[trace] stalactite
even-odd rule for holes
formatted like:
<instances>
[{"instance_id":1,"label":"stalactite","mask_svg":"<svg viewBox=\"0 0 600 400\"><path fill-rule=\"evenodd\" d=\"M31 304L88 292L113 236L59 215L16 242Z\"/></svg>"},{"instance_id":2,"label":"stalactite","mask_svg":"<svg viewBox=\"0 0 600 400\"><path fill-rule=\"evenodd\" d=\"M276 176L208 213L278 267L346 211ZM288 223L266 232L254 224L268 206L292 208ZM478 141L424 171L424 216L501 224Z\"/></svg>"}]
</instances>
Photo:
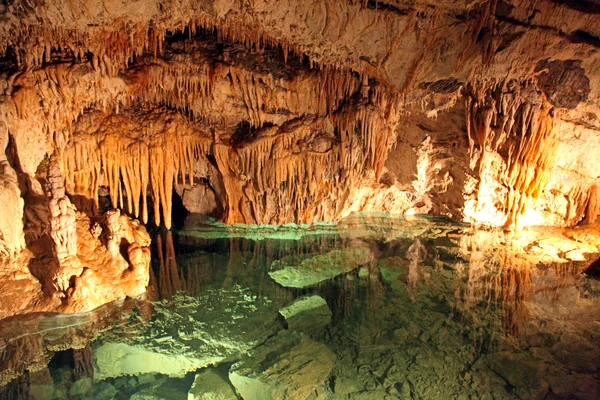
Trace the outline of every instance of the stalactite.
<instances>
[{"instance_id":1,"label":"stalactite","mask_svg":"<svg viewBox=\"0 0 600 400\"><path fill-rule=\"evenodd\" d=\"M376 107L372 104L350 104L343 111L326 118L319 118L305 122L306 126L294 129L280 128L263 128L252 142L235 147L222 144L215 146L215 157L224 180L229 206L226 223L268 223L277 224L293 221L308 223L321 219L336 219L344 208L345 202L354 183L372 174L376 180L380 176L390 147L394 140L393 133L396 115L387 98L379 93L380 106ZM312 151L311 145L319 132L327 132L331 144L326 151Z\"/></svg>"},{"instance_id":2,"label":"stalactite","mask_svg":"<svg viewBox=\"0 0 600 400\"><path fill-rule=\"evenodd\" d=\"M147 200L147 189L150 188L154 207L154 223L161 226L161 219L168 229L171 225L171 211L173 182L180 176L183 182L192 182L194 163L200 158L204 158L210 149L210 140L186 125L180 124L176 118L166 123L159 121L160 116L152 116L145 129L139 130L138 126L127 124L119 125L119 122L127 121L128 115L123 113L119 116L110 116L106 127L100 132L76 133L71 143L63 150L61 167L65 175L69 194L78 195L94 203L97 210L97 187L103 184L110 188L112 205L115 209L120 206L146 223L148 219ZM118 201L122 197L127 197L127 203L121 206ZM97 129L94 125L91 130Z\"/></svg>"},{"instance_id":3,"label":"stalactite","mask_svg":"<svg viewBox=\"0 0 600 400\"><path fill-rule=\"evenodd\" d=\"M553 132L554 122L552 107L542 98L537 102L532 102L526 92L531 89L527 84L521 88L515 86L515 82L481 83L471 88L466 97L467 130L469 138L471 158L479 161L479 174L482 175L487 167L485 160L488 154L501 151L506 154L506 166L500 173L499 179L508 190L508 194L505 200L505 227L517 223L519 218L534 201L538 199L550 178L550 170L556 155L557 140ZM480 194L489 189L479 186Z\"/></svg>"},{"instance_id":4,"label":"stalactite","mask_svg":"<svg viewBox=\"0 0 600 400\"><path fill-rule=\"evenodd\" d=\"M146 70L143 75L144 81L138 92L143 100L148 104L162 104L179 110L192 117L206 116L211 109L212 101L212 88L214 81L214 74L207 60L204 64L172 61L168 63L154 61Z\"/></svg>"},{"instance_id":5,"label":"stalactite","mask_svg":"<svg viewBox=\"0 0 600 400\"><path fill-rule=\"evenodd\" d=\"M5 120L12 121L11 130L25 132L29 126L13 126L40 115L46 136L54 139L68 190L82 209L94 212L98 210L97 188L102 185L109 187L113 207L120 207L146 222L149 216L147 193L149 188L153 199L155 223L170 226L171 192L176 179L185 185L193 183L193 163L212 151L209 140L187 141L188 133L157 131L145 125L140 134L74 131L73 125L85 111L93 108L122 115L131 105L164 106L177 110L201 122L226 124L215 98L215 82L222 84L230 76L234 101L243 105L250 125L259 129L274 122L278 124L294 118L307 121L316 118L332 119L335 123L341 143L325 151L306 151L298 141L310 142L318 132L278 135L281 139L265 138L259 151L253 151L253 144L235 150L240 163L225 159L231 155L215 156L236 181L235 185L225 185L228 199L251 200L247 208L240 205L236 221L283 222L330 218L343 208L344 201L336 202L333 198L346 199L352 181L367 176L372 169L376 180L381 175L389 147L394 140L393 129L396 111L388 90L369 83L368 75L309 59L312 68L285 65L290 54L303 55L289 43L241 24L220 21L204 15L169 29L195 35L198 29L217 32L222 41L243 43L253 53L280 46L284 56L273 61L282 64L284 73L276 75L262 68L236 60L231 63L215 62L200 51L192 54L170 53L168 63L160 58L166 29L161 23L121 25L91 29L85 35L59 29L51 35L42 27L28 27L27 36L41 38L35 46L30 41L17 48L19 58L28 58L29 66L45 66L40 69L32 68L20 77L13 94L14 110L8 110ZM48 65L56 46L67 48L83 61L89 56L95 72L86 71L85 84L74 85L80 66ZM110 78L119 74L135 60L137 66L126 75L134 82ZM341 109L360 92L362 98L355 111ZM271 159L273 154L292 154L275 167ZM272 210L274 204L286 204L283 211ZM295 115L282 117L281 110L292 110ZM329 137L334 137L334 128L325 130ZM159 141L160 135L167 135L172 139ZM229 204L231 216L237 206ZM33 173L37 163L28 170Z\"/></svg>"},{"instance_id":6,"label":"stalactite","mask_svg":"<svg viewBox=\"0 0 600 400\"><path fill-rule=\"evenodd\" d=\"M297 110L298 115L309 114L324 116L334 113L346 99L359 90L361 86L359 76L349 71L340 72L334 68L324 68L322 72L308 71L296 73L289 78L276 79L272 74L261 71L253 71L242 65L227 65L205 61L201 63L197 60L180 54L178 60L172 60L168 63L154 61L146 66L140 76L140 83L136 89L138 97L147 105L160 104L176 109L194 118L210 123L225 123L212 93L217 80L229 75L232 92L245 107L250 124L255 127L260 127L282 109Z\"/></svg>"},{"instance_id":7,"label":"stalactite","mask_svg":"<svg viewBox=\"0 0 600 400\"><path fill-rule=\"evenodd\" d=\"M491 64L494 56L501 42L496 36L497 32L496 11L498 0L485 0L487 1L473 3L476 9L470 9L467 14L468 17L464 34L467 40L465 40L466 45L459 58L459 67L465 59L469 49L481 40L481 35L484 29L488 32L483 38L481 45L483 49L482 54L482 61L484 66Z\"/></svg>"}]
</instances>

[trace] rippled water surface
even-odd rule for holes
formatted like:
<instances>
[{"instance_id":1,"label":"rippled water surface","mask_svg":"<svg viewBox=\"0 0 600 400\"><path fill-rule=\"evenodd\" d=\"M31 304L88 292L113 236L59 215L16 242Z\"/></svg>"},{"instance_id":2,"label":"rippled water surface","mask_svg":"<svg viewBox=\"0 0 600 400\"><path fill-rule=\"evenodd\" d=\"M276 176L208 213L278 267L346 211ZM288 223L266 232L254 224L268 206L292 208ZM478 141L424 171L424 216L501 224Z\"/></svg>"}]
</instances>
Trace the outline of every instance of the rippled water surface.
<instances>
[{"instance_id":1,"label":"rippled water surface","mask_svg":"<svg viewBox=\"0 0 600 400\"><path fill-rule=\"evenodd\" d=\"M262 227L207 225L192 222L182 232L157 234L154 240L153 269L148 296L142 299L128 299L82 315L33 315L0 321L0 391L2 398L17 399L412 399L600 399L600 282L580 274L591 256L567 257L575 251L546 233L527 233L524 240L514 241L503 232L478 230L444 220L419 218L402 219L373 215L350 217L336 225Z\"/></svg>"}]
</instances>

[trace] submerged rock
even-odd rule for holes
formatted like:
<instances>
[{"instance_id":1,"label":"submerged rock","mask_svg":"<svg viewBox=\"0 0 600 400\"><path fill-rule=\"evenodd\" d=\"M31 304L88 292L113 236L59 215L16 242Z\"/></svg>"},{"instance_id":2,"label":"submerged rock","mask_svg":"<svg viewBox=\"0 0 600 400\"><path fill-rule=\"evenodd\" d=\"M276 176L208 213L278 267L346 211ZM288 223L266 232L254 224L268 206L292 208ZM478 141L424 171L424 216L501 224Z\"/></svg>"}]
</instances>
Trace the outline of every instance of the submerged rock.
<instances>
[{"instance_id":1,"label":"submerged rock","mask_svg":"<svg viewBox=\"0 0 600 400\"><path fill-rule=\"evenodd\" d=\"M288 331L283 331L256 349L237 363L232 366L229 375L230 380L238 393L244 400L264 400L305 399L327 380L334 366L336 357L324 344L313 341L304 335Z\"/></svg>"},{"instance_id":2,"label":"submerged rock","mask_svg":"<svg viewBox=\"0 0 600 400\"><path fill-rule=\"evenodd\" d=\"M138 391L130 397L130 400L162 400L185 399L187 394L181 380L172 380L165 377L161 377L150 386Z\"/></svg>"},{"instance_id":3,"label":"submerged rock","mask_svg":"<svg viewBox=\"0 0 600 400\"><path fill-rule=\"evenodd\" d=\"M188 393L187 400L236 400L237 398L231 385L213 369L207 369L197 374L193 384Z\"/></svg>"},{"instance_id":4,"label":"submerged rock","mask_svg":"<svg viewBox=\"0 0 600 400\"><path fill-rule=\"evenodd\" d=\"M515 392L522 398L540 399L544 397L548 390L548 384L543 380L544 374L543 366L528 357L523 353L514 353L507 351L485 355L485 364L512 386L515 388Z\"/></svg>"},{"instance_id":5,"label":"submerged rock","mask_svg":"<svg viewBox=\"0 0 600 400\"><path fill-rule=\"evenodd\" d=\"M347 396L350 394L359 392L363 390L363 386L359 384L359 383L356 379L352 379L345 377L340 377L335 379L333 388L336 395L343 396Z\"/></svg>"},{"instance_id":6,"label":"submerged rock","mask_svg":"<svg viewBox=\"0 0 600 400\"><path fill-rule=\"evenodd\" d=\"M280 314L285 318L289 329L300 331L306 333L315 333L320 332L331 323L331 318L332 314L325 300L317 295L312 296L308 296L297 299L291 304L279 310Z\"/></svg>"},{"instance_id":7,"label":"submerged rock","mask_svg":"<svg viewBox=\"0 0 600 400\"><path fill-rule=\"evenodd\" d=\"M183 355L169 354L163 354L153 351L148 350L141 346L127 344L125 343L105 343L99 347L94 351L95 363L95 378L102 379L124 375L133 375L155 373L160 373L172 377L183 377L186 373L216 362L220 361L223 357L213 356L208 356L204 358L194 358Z\"/></svg>"},{"instance_id":8,"label":"submerged rock","mask_svg":"<svg viewBox=\"0 0 600 400\"><path fill-rule=\"evenodd\" d=\"M406 284L408 276L410 262L404 258L398 256L394 256L383 259L378 260L378 264L381 275L383 281L389 284L395 284L401 282Z\"/></svg>"},{"instance_id":9,"label":"submerged rock","mask_svg":"<svg viewBox=\"0 0 600 400\"><path fill-rule=\"evenodd\" d=\"M552 392L558 396L562 396L566 398L573 395L576 399L587 400L596 400L600 398L600 382L594 379L593 375L576 374L568 375L563 374L552 377L549 381Z\"/></svg>"},{"instance_id":10,"label":"submerged rock","mask_svg":"<svg viewBox=\"0 0 600 400\"><path fill-rule=\"evenodd\" d=\"M153 320L146 324L141 324L136 331L122 335L117 331L94 348L95 370L95 379L101 379L126 375L136 375L148 373L158 373L174 377L181 377L188 372L227 360L235 360L282 328L281 323L277 321L278 307L268 298L255 295L248 289L236 285L230 289L208 290L199 298L176 293L172 300L155 303Z\"/></svg>"},{"instance_id":11,"label":"submerged rock","mask_svg":"<svg viewBox=\"0 0 600 400\"><path fill-rule=\"evenodd\" d=\"M69 390L69 397L81 398L86 397L92 389L93 380L89 377L84 377L74 382L74 383Z\"/></svg>"},{"instance_id":12,"label":"submerged rock","mask_svg":"<svg viewBox=\"0 0 600 400\"><path fill-rule=\"evenodd\" d=\"M276 282L285 287L290 287L299 288L308 287L337 276L354 270L360 266L372 261L373 256L369 248L364 244L350 249L336 249L324 254L320 254L300 261L295 257L287 257L273 262L269 274Z\"/></svg>"},{"instance_id":13,"label":"submerged rock","mask_svg":"<svg viewBox=\"0 0 600 400\"><path fill-rule=\"evenodd\" d=\"M34 399L45 400L51 400L63 398L66 398L67 396L66 390L62 387L57 387L52 384L41 384L37 385L31 385L30 390L30 394Z\"/></svg>"},{"instance_id":14,"label":"submerged rock","mask_svg":"<svg viewBox=\"0 0 600 400\"><path fill-rule=\"evenodd\" d=\"M118 392L116 388L112 385L106 382L101 382L96 385L95 384L92 390L92 394L91 398L95 400L110 400L115 399Z\"/></svg>"},{"instance_id":15,"label":"submerged rock","mask_svg":"<svg viewBox=\"0 0 600 400\"><path fill-rule=\"evenodd\" d=\"M562 363L571 370L580 373L595 372L599 369L600 361L600 349L585 338L579 335L572 333L564 333L561 337L559 342L555 344L551 349L554 358Z\"/></svg>"}]
</instances>

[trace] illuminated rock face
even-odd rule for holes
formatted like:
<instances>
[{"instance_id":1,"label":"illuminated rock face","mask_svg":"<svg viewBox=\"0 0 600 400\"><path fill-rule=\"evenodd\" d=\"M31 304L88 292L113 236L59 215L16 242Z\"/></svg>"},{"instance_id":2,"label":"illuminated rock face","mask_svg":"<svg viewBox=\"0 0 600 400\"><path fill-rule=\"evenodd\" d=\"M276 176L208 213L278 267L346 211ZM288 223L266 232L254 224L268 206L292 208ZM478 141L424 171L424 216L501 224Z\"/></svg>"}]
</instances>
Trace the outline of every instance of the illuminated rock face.
<instances>
[{"instance_id":1,"label":"illuminated rock face","mask_svg":"<svg viewBox=\"0 0 600 400\"><path fill-rule=\"evenodd\" d=\"M0 46L5 52L0 64L0 186L0 255L7 271L29 273L23 249L32 250L39 265L43 253L54 260L53 272L35 271L31 286L53 284L37 304L46 304L54 291L60 299L68 298L72 282L91 269L81 263L80 211L93 220L106 210L98 198L99 190L110 195L110 206L143 222L171 228L173 205L178 194L189 211L209 214L226 223L274 224L334 221L359 211L443 215L470 222L501 226L548 225L565 227L594 222L600 209L597 152L600 147L600 72L598 7L594 2L484 1L467 5L448 0L380 1L334 0L238 3L231 0L177 1L139 0L126 4L88 0L56 1L33 5L18 2L1 6ZM102 242L110 257L138 267L126 270L136 283L115 297L144 290L142 271L149 264L143 243L127 240L127 250L111 238ZM63 187L46 188L52 176L60 177Z\"/></svg>"}]
</instances>

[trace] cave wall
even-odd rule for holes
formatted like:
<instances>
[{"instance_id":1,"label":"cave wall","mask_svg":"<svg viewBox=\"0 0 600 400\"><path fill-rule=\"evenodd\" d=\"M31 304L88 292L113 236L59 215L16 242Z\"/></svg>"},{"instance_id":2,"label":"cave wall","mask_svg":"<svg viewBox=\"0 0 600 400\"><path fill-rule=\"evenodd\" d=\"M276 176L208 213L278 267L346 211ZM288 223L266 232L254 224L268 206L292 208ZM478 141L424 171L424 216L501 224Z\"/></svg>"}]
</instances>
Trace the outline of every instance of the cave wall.
<instances>
[{"instance_id":1,"label":"cave wall","mask_svg":"<svg viewBox=\"0 0 600 400\"><path fill-rule=\"evenodd\" d=\"M96 187L106 186L113 203L148 221L147 198L152 200L154 223L170 227L171 189L191 192L194 174L215 198L219 217L226 222L265 223L308 222L338 219L353 211L382 211L438 214L491 225L540 224L571 226L584 221L598 174L564 156L557 162L552 154L576 154L589 143L595 145L593 134L583 134L587 144L562 139L563 131L598 130L598 43L599 28L593 3L577 6L567 2L524 2L482 1L459 6L453 2L392 2L337 1L305 2L232 1L176 2L135 1L127 5L79 0L32 4L8 3L2 11L0 44L5 50L5 97L1 112L18 152L19 171L32 178L47 154L60 153L70 196L90 213L97 211ZM142 147L140 138L116 145L89 131L86 139L73 130L85 114L99 112L106 114L143 110L154 115L178 112L188 119L195 136L210 137L199 150L190 143L161 155L160 133ZM517 102L521 108L543 104L547 128L541 143L521 137L539 121L517 115L511 132L497 133L496 119L503 118L507 101ZM432 128L401 129L425 117L442 120ZM266 143L287 135L307 144L303 147ZM191 163L204 163L212 169L212 182L205 171L191 171ZM414 172L397 181L394 167ZM367 147L363 155L350 155L346 148ZM149 164L142 171L122 162ZM447 131L456 132L451 144L443 138ZM494 135L492 146L477 138ZM515 154L526 152L543 152L544 157ZM467 101L464 118L456 111ZM469 142L467 160L464 153L465 135ZM296 127L313 124L304 134ZM565 140L574 151L561 151ZM188 204L201 203L188 193ZM342 164L340 172L331 171L334 163ZM317 191L313 180L325 185ZM268 151L270 159L257 155Z\"/></svg>"},{"instance_id":2,"label":"cave wall","mask_svg":"<svg viewBox=\"0 0 600 400\"><path fill-rule=\"evenodd\" d=\"M93 232L122 274L145 261L144 251L115 250L107 220L93 225L108 209L118 209L143 222L170 227L175 194L190 211L207 213L227 223L272 224L336 221L352 213L364 211L440 215L478 224L512 227L531 225L573 226L594 222L598 213L598 165L594 157L600 145L600 38L599 7L592 2L491 0L462 3L447 1L272 1L204 0L199 2L138 0L125 3L95 0L8 2L0 5L0 132L0 197L0 250L5 271L29 271L11 262L26 249L30 260L53 259L53 273L35 275L40 290L55 294L63 304L74 293L70 277L82 277L87 266L68 258L86 259L78 224ZM64 184L64 193L52 194L48 173ZM135 293L146 277L131 277ZM144 248L145 240L129 238L126 243Z\"/></svg>"}]
</instances>

